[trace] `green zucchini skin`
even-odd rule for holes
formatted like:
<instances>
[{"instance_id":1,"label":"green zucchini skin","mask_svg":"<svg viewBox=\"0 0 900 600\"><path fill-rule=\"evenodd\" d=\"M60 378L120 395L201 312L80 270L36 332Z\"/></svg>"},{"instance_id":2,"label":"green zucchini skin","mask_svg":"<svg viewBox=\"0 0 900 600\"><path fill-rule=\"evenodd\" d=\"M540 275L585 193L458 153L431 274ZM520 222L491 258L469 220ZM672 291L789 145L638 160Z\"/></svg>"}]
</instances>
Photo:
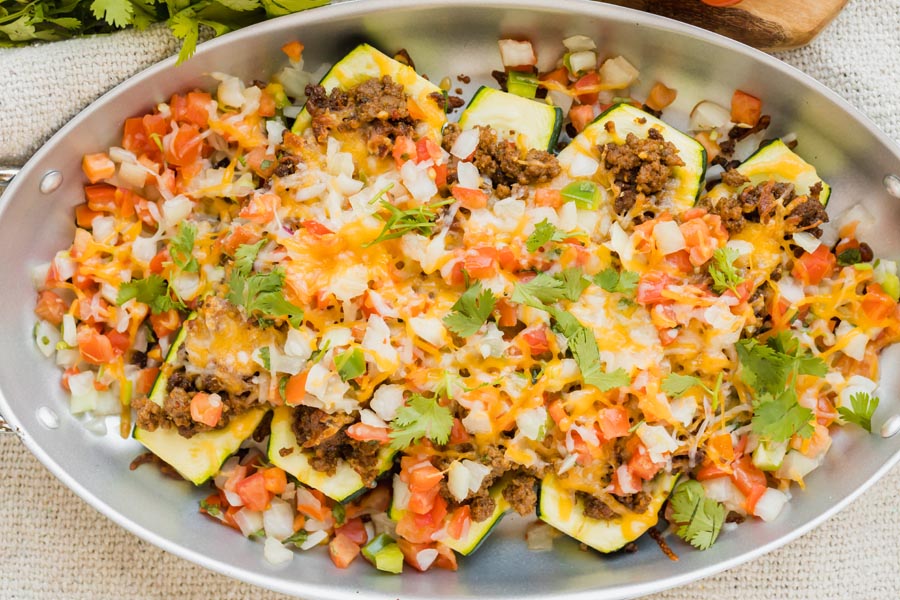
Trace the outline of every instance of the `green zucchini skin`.
<instances>
[{"instance_id":1,"label":"green zucchini skin","mask_svg":"<svg viewBox=\"0 0 900 600\"><path fill-rule=\"evenodd\" d=\"M350 465L343 461L338 464L336 471L332 476L314 469L310 463L310 453L300 448L292 428L293 414L291 407L283 406L275 409L272 419L268 450L269 461L273 464L281 468L305 485L318 490L333 500L340 502L348 502L369 489L363 479ZM378 471L382 474L392 469L395 452L388 445L381 449L379 457L380 463ZM283 456L282 449L289 451Z\"/></svg>"},{"instance_id":2,"label":"green zucchini skin","mask_svg":"<svg viewBox=\"0 0 900 600\"><path fill-rule=\"evenodd\" d=\"M652 115L629 104L616 104L604 111L581 132L572 141L559 155L561 165L567 170L579 153L598 160L599 154L598 148L608 143L623 144L628 133L633 133L640 138L646 138L651 128L657 129L665 140L671 143L677 148L684 165L671 168L675 183L672 188L660 193L660 205L679 213L689 209L695 205L704 187L707 165L707 154L705 148L696 140Z\"/></svg>"},{"instance_id":3,"label":"green zucchini skin","mask_svg":"<svg viewBox=\"0 0 900 600\"><path fill-rule=\"evenodd\" d=\"M186 322L196 318L196 313L191 313L187 318L175 337L167 353L162 367L154 382L149 395L149 399L161 407L164 405L169 373L174 365L177 358L178 352L186 339L187 331Z\"/></svg>"},{"instance_id":4,"label":"green zucchini skin","mask_svg":"<svg viewBox=\"0 0 900 600\"><path fill-rule=\"evenodd\" d=\"M815 168L795 153L780 139L776 139L764 145L735 169L750 180L738 188L732 188L723 183L719 183L710 190L706 197L714 203L720 198L740 192L744 187L757 185L771 179L781 183L793 183L796 195L806 195L817 182L823 184L819 199L826 207L831 195L831 187L819 177Z\"/></svg>"},{"instance_id":5,"label":"green zucchini skin","mask_svg":"<svg viewBox=\"0 0 900 600\"><path fill-rule=\"evenodd\" d=\"M458 123L464 130L480 126L490 127L496 130L501 137L510 131L516 132L517 136L516 141L526 148L544 150L550 152L554 151L562 128L564 118L561 108L485 86L481 86L476 92L459 118Z\"/></svg>"},{"instance_id":6,"label":"green zucchini skin","mask_svg":"<svg viewBox=\"0 0 900 600\"><path fill-rule=\"evenodd\" d=\"M336 87L346 91L370 79L388 76L403 86L405 91L426 115L425 121L435 140L440 140L440 133L446 121L446 93L435 84L420 76L410 67L390 57L368 44L363 43L355 48L333 66L319 83L329 92ZM292 133L300 133L310 126L312 120L305 106L296 119L292 127ZM445 101L440 105L431 95L436 93L445 97Z\"/></svg>"},{"instance_id":7,"label":"green zucchini skin","mask_svg":"<svg viewBox=\"0 0 900 600\"><path fill-rule=\"evenodd\" d=\"M585 515L583 502L561 485L555 475L549 475L542 480L538 503L538 518L569 536L603 553L615 552L639 537L658 522L658 513L673 488L678 476L662 474L651 482L650 493L652 497L650 505L645 513L629 518L620 517L607 520L591 518Z\"/></svg>"}]
</instances>

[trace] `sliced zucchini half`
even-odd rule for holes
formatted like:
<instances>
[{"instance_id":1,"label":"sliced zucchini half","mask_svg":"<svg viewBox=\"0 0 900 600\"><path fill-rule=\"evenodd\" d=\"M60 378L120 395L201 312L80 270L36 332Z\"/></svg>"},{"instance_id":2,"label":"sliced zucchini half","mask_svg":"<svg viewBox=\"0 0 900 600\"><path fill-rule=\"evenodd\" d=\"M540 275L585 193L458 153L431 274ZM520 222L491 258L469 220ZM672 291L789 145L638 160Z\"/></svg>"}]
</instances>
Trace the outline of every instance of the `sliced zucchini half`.
<instances>
[{"instance_id":1,"label":"sliced zucchini half","mask_svg":"<svg viewBox=\"0 0 900 600\"><path fill-rule=\"evenodd\" d=\"M151 388L148 398L162 408L166 397L168 380L170 375L174 368L178 353L186 338L187 332L187 328L185 324L196 317L196 313L191 313L187 318L175 337L166 355L164 362L159 371L159 373Z\"/></svg>"},{"instance_id":2,"label":"sliced zucchini half","mask_svg":"<svg viewBox=\"0 0 900 600\"><path fill-rule=\"evenodd\" d=\"M671 168L675 185L659 194L659 206L680 212L691 208L695 203L704 185L707 163L707 155L703 146L697 141L656 117L629 104L617 104L604 111L579 134L572 141L558 156L563 169L569 172L579 154L598 159L599 148L609 143L624 144L628 134L632 133L640 138L647 138L650 128L658 130L664 139L675 146L684 165Z\"/></svg>"},{"instance_id":3,"label":"sliced zucchini half","mask_svg":"<svg viewBox=\"0 0 900 600\"><path fill-rule=\"evenodd\" d=\"M310 453L301 449L292 428L293 418L293 411L290 407L282 406L275 409L272 420L268 451L269 461L293 476L303 484L318 490L335 501L345 502L368 489L362 478L348 463L341 461L337 466L336 472L332 475L317 470L309 463ZM395 451L386 446L380 451L380 459L379 473L384 473L392 468ZM290 450L285 456L281 454L282 449Z\"/></svg>"},{"instance_id":4,"label":"sliced zucchini half","mask_svg":"<svg viewBox=\"0 0 900 600\"><path fill-rule=\"evenodd\" d=\"M153 432L135 427L133 437L140 442L151 452L173 467L183 477L196 485L200 485L216 474L225 460L237 451L243 441L250 437L268 410L260 408L251 410L232 418L226 426L220 429L198 433L190 438L182 437L176 429L159 427Z\"/></svg>"},{"instance_id":5,"label":"sliced zucchini half","mask_svg":"<svg viewBox=\"0 0 900 600\"><path fill-rule=\"evenodd\" d=\"M762 147L737 167L737 171L751 181L736 189L719 182L706 196L714 205L720 198L738 193L745 187L754 186L772 179L778 182L793 184L795 195L807 195L812 187L817 183L822 183L822 188L819 198L823 205L827 205L831 192L831 187L819 177L815 168L795 153L780 139L775 139Z\"/></svg>"},{"instance_id":6,"label":"sliced zucchini half","mask_svg":"<svg viewBox=\"0 0 900 600\"><path fill-rule=\"evenodd\" d=\"M673 488L677 475L661 474L651 482L651 502L645 513L605 520L595 519L585 516L583 501L576 497L575 492L562 486L554 474L542 479L538 504L539 518L560 531L601 552L607 553L617 551L629 543L634 541L658 522L658 514L664 502Z\"/></svg>"},{"instance_id":7,"label":"sliced zucchini half","mask_svg":"<svg viewBox=\"0 0 900 600\"><path fill-rule=\"evenodd\" d=\"M424 115L424 120L436 140L440 140L440 133L446 121L446 113L444 107L431 95L436 93L443 96L444 92L436 85L416 73L414 69L386 55L368 44L360 44L332 67L320 82L327 93L336 88L348 90L370 79L389 76L403 87L406 93ZM311 118L305 107L296 118L292 130L295 134L301 132L311 125Z\"/></svg>"},{"instance_id":8,"label":"sliced zucchini half","mask_svg":"<svg viewBox=\"0 0 900 600\"><path fill-rule=\"evenodd\" d=\"M495 501L495 508L492 514L482 522L472 522L466 535L459 539L448 537L441 541L446 545L463 556L468 556L477 550L503 518L511 510L511 506L502 495L507 483L505 479L502 480L491 487L489 494ZM393 521L399 521L407 510L397 508L392 501L388 514Z\"/></svg>"},{"instance_id":9,"label":"sliced zucchini half","mask_svg":"<svg viewBox=\"0 0 900 600\"><path fill-rule=\"evenodd\" d=\"M563 123L563 113L561 109L548 104L488 87L482 86L476 92L459 118L458 125L464 129L469 129L479 126L489 126L496 130L501 138L507 137L510 131L517 133L515 140L518 145L527 149L554 151Z\"/></svg>"}]
</instances>

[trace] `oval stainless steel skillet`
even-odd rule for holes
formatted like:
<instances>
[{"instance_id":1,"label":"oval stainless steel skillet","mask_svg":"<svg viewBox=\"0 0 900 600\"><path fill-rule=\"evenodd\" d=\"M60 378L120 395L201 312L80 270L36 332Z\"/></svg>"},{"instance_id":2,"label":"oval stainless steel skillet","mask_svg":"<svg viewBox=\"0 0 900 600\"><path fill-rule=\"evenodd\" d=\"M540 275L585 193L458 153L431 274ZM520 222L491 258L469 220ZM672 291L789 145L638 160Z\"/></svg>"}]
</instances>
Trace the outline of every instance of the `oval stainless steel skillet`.
<instances>
[{"instance_id":1,"label":"oval stainless steel skillet","mask_svg":"<svg viewBox=\"0 0 900 600\"><path fill-rule=\"evenodd\" d=\"M133 533L173 553L230 576L305 598L488 598L580 598L596 600L636 596L678 585L738 564L796 538L845 506L900 459L900 436L888 439L847 430L838 433L826 463L809 478L806 492L797 491L787 510L773 523L752 522L723 535L711 551L698 552L679 545L680 562L670 562L645 538L638 553L604 557L580 551L574 542L560 539L553 554L529 553L522 539L521 523L508 519L473 558L462 561L460 571L386 577L360 563L338 572L323 552L307 553L278 569L263 561L262 546L197 515L198 490L160 477L153 469L127 470L140 447L132 440L92 435L67 411L56 368L34 349L31 336L34 295L29 271L71 240L73 206L82 201L80 155L118 143L123 119L147 111L179 90L214 85L206 73L220 70L249 80L269 77L282 63L281 45L293 39L303 40L309 66L332 62L361 39L389 51L406 48L420 69L434 80L466 73L476 83L489 83L491 70L500 68L496 44L499 37L524 35L534 40L543 60L556 60L562 38L577 33L593 36L605 54L623 54L642 71L639 95L658 79L679 90L678 99L666 116L686 114L697 100L708 98L727 105L733 88L745 89L764 99L765 112L773 116L773 134L798 133L801 153L833 187L832 215L862 201L878 221L869 241L881 255L900 257L900 209L881 184L886 175L900 172L900 150L847 103L810 78L764 54L702 30L649 15L598 3L574 0L369 0L336 5L254 26L202 45L194 58L178 68L170 58L120 85L73 119L32 158L0 200L0 237L4 254L0 290L0 411L19 432L26 445L52 472L90 504ZM884 358L882 402L874 423L876 429L900 408L897 398L900 353L889 349ZM59 427L51 430L38 421L39 408L48 407L59 415ZM62 174L62 186L41 192L41 180L50 169Z\"/></svg>"}]
</instances>

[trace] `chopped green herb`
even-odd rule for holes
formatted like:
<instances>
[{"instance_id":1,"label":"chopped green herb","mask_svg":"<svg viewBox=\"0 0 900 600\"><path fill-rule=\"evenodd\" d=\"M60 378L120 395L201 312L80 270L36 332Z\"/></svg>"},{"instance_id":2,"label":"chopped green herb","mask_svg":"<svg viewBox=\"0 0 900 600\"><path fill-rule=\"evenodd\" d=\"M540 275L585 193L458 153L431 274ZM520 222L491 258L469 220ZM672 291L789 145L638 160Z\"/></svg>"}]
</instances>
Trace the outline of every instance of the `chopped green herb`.
<instances>
[{"instance_id":1,"label":"chopped green herb","mask_svg":"<svg viewBox=\"0 0 900 600\"><path fill-rule=\"evenodd\" d=\"M673 512L672 519L678 527L676 531L677 535L698 549L705 550L712 546L719 534L725 519L726 512L724 506L712 499L707 497L703 487L698 481L689 480L681 483L677 486L670 499Z\"/></svg>"},{"instance_id":2,"label":"chopped green herb","mask_svg":"<svg viewBox=\"0 0 900 600\"><path fill-rule=\"evenodd\" d=\"M259 354L263 364L263 366L267 371L271 371L271 362L270 349L268 346L264 346L259 349Z\"/></svg>"},{"instance_id":3,"label":"chopped green herb","mask_svg":"<svg viewBox=\"0 0 900 600\"><path fill-rule=\"evenodd\" d=\"M334 519L336 525L339 526L343 525L346 519L346 511L345 507L342 503L338 502L333 506L332 512Z\"/></svg>"},{"instance_id":4,"label":"chopped green herb","mask_svg":"<svg viewBox=\"0 0 900 600\"><path fill-rule=\"evenodd\" d=\"M862 262L861 253L859 248L850 248L838 254L837 259L838 264L842 266L850 266Z\"/></svg>"},{"instance_id":5,"label":"chopped green herb","mask_svg":"<svg viewBox=\"0 0 900 600\"><path fill-rule=\"evenodd\" d=\"M629 297L634 295L639 279L639 274L631 271L622 271L621 273L610 267L595 275L593 279L594 283L606 291L612 293L617 292Z\"/></svg>"},{"instance_id":6,"label":"chopped green herb","mask_svg":"<svg viewBox=\"0 0 900 600\"><path fill-rule=\"evenodd\" d=\"M282 540L282 544L291 544L299 548L302 544L306 542L309 536L308 532L301 528L290 536Z\"/></svg>"},{"instance_id":7,"label":"chopped green herb","mask_svg":"<svg viewBox=\"0 0 900 600\"><path fill-rule=\"evenodd\" d=\"M562 231L552 224L546 218L536 225L534 231L526 240L526 247L528 251L533 253L543 246L551 242L556 242L565 240L569 235Z\"/></svg>"},{"instance_id":8,"label":"chopped green herb","mask_svg":"<svg viewBox=\"0 0 900 600\"><path fill-rule=\"evenodd\" d=\"M443 318L443 322L448 329L460 337L467 337L475 333L487 320L494 308L496 299L490 289L482 289L481 282L477 282L472 286L468 288L451 308L451 312Z\"/></svg>"},{"instance_id":9,"label":"chopped green herb","mask_svg":"<svg viewBox=\"0 0 900 600\"><path fill-rule=\"evenodd\" d=\"M733 263L740 256L740 252L733 248L724 247L715 250L708 271L713 280L713 289L718 293L722 293L729 289L736 293L736 286L744 281L740 274Z\"/></svg>"},{"instance_id":10,"label":"chopped green herb","mask_svg":"<svg viewBox=\"0 0 900 600\"><path fill-rule=\"evenodd\" d=\"M282 376L279 380L278 391L279 389L279 394L282 400L286 400L286 387L290 379L290 376Z\"/></svg>"},{"instance_id":11,"label":"chopped green herb","mask_svg":"<svg viewBox=\"0 0 900 600\"><path fill-rule=\"evenodd\" d=\"M260 170L264 171L268 169L272 166L273 162L270 160L266 159L261 161L260 166Z\"/></svg>"},{"instance_id":12,"label":"chopped green herb","mask_svg":"<svg viewBox=\"0 0 900 600\"><path fill-rule=\"evenodd\" d=\"M170 241L169 248L169 252L175 265L180 269L186 272L197 272L199 269L199 264L192 254L198 227L190 223L182 222L179 227L178 234Z\"/></svg>"},{"instance_id":13,"label":"chopped green herb","mask_svg":"<svg viewBox=\"0 0 900 600\"><path fill-rule=\"evenodd\" d=\"M372 241L363 246L367 247L387 240L399 238L410 232L415 232L425 236L430 236L436 226L440 215L439 209L451 203L453 199L446 199L404 210L398 208L386 200L380 200L380 206L389 212L386 216L382 214L376 215L386 223L380 234Z\"/></svg>"},{"instance_id":14,"label":"chopped green herb","mask_svg":"<svg viewBox=\"0 0 900 600\"><path fill-rule=\"evenodd\" d=\"M871 434L872 428L871 420L880 402L879 398L872 396L865 392L859 392L850 396L852 410L844 406L839 407L838 411L841 417L847 422L856 424Z\"/></svg>"},{"instance_id":15,"label":"chopped green herb","mask_svg":"<svg viewBox=\"0 0 900 600\"><path fill-rule=\"evenodd\" d=\"M221 510L219 506L208 503L205 499L204 499L199 502L200 509L204 511L208 514L213 517L220 517L222 514Z\"/></svg>"},{"instance_id":16,"label":"chopped green herb","mask_svg":"<svg viewBox=\"0 0 900 600\"><path fill-rule=\"evenodd\" d=\"M767 440L775 442L784 442L790 439L794 434L798 434L803 438L808 438L815 432L812 423L815 415L812 410L801 406L798 402L796 391L791 387L776 395L766 393L758 396L754 403L754 411L751 421L752 431Z\"/></svg>"},{"instance_id":17,"label":"chopped green herb","mask_svg":"<svg viewBox=\"0 0 900 600\"><path fill-rule=\"evenodd\" d=\"M247 277L234 268L228 281L229 290L227 298L232 304L244 307L248 313L262 319L283 318L287 319L293 327L300 327L304 314L302 309L286 300L282 293L284 278L283 269L277 268L267 273L257 273Z\"/></svg>"},{"instance_id":18,"label":"chopped green herb","mask_svg":"<svg viewBox=\"0 0 900 600\"><path fill-rule=\"evenodd\" d=\"M565 298L573 302L578 300L586 288L590 286L591 281L584 277L582 269L579 267L566 268L558 277L562 280L564 286L564 290L563 294Z\"/></svg>"},{"instance_id":19,"label":"chopped green herb","mask_svg":"<svg viewBox=\"0 0 900 600\"><path fill-rule=\"evenodd\" d=\"M238 247L235 252L234 267L241 275L245 277L249 276L253 268L254 263L262 246L266 243L265 239L253 244L244 244Z\"/></svg>"},{"instance_id":20,"label":"chopped green herb","mask_svg":"<svg viewBox=\"0 0 900 600\"><path fill-rule=\"evenodd\" d=\"M175 303L169 295L169 283L159 275L153 274L148 277L121 284L116 299L117 304L121 305L129 300L134 299L149 306L154 315L175 308Z\"/></svg>"},{"instance_id":21,"label":"chopped green herb","mask_svg":"<svg viewBox=\"0 0 900 600\"><path fill-rule=\"evenodd\" d=\"M399 409L395 418L391 423L391 447L400 450L408 447L418 440L425 437L440 445L447 443L453 424L453 416L449 408L440 405L437 398L427 398L418 394L413 394L409 399L406 405Z\"/></svg>"}]
</instances>

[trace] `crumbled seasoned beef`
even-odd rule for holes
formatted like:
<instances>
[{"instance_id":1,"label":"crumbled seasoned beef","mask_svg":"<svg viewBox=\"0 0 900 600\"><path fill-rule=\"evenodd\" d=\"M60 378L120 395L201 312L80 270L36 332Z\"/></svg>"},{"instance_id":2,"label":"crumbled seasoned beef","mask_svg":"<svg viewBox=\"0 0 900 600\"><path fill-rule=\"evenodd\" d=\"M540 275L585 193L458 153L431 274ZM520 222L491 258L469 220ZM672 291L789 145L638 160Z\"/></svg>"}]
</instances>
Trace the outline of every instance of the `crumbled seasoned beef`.
<instances>
[{"instance_id":1,"label":"crumbled seasoned beef","mask_svg":"<svg viewBox=\"0 0 900 600\"><path fill-rule=\"evenodd\" d=\"M548 182L559 174L561 169L557 158L546 151L531 149L522 153L513 141L499 139L496 131L488 127L478 126L479 134L479 141L472 161L482 176L489 178L497 196L503 198L510 196L513 186L517 184L522 186ZM462 130L458 125L450 123L445 129L442 142L444 148L449 152ZM452 184L455 180L457 159L452 156L448 177Z\"/></svg>"},{"instance_id":2,"label":"crumbled seasoned beef","mask_svg":"<svg viewBox=\"0 0 900 600\"><path fill-rule=\"evenodd\" d=\"M305 449L313 448L322 444L339 433L342 428L354 422L354 417L345 413L328 414L320 409L306 406L297 406L294 411L294 419L292 427L300 447Z\"/></svg>"},{"instance_id":3,"label":"crumbled seasoned beef","mask_svg":"<svg viewBox=\"0 0 900 600\"><path fill-rule=\"evenodd\" d=\"M524 474L517 474L510 479L508 484L503 490L503 497L512 507L519 514L524 516L534 512L537 501L537 494L535 490L536 478L532 476Z\"/></svg>"},{"instance_id":4,"label":"crumbled seasoned beef","mask_svg":"<svg viewBox=\"0 0 900 600\"><path fill-rule=\"evenodd\" d=\"M601 149L604 165L613 177L615 183L619 190L614 206L617 213L622 214L629 211L637 201L639 195L649 197L663 190L671 175L672 167L685 165L676 148L671 142L666 141L656 128L649 128L648 138L640 138L629 132L623 144L608 143Z\"/></svg>"},{"instance_id":5,"label":"crumbled seasoned beef","mask_svg":"<svg viewBox=\"0 0 900 600\"><path fill-rule=\"evenodd\" d=\"M595 519L604 520L615 518L619 515L614 511L601 500L584 492L578 491L577 496L583 500L584 506L584 512L585 516Z\"/></svg>"},{"instance_id":6,"label":"crumbled seasoned beef","mask_svg":"<svg viewBox=\"0 0 900 600\"><path fill-rule=\"evenodd\" d=\"M496 508L496 501L488 495L484 495L476 496L469 505L470 507L472 521L477 522L482 522L488 519L494 512Z\"/></svg>"},{"instance_id":7,"label":"crumbled seasoned beef","mask_svg":"<svg viewBox=\"0 0 900 600\"><path fill-rule=\"evenodd\" d=\"M829 221L827 213L819 199L822 189L821 183L814 184L807 196L797 196L792 184L770 180L754 186L746 186L737 195L719 198L714 205L707 197L701 201L700 206L721 217L723 224L729 232L737 232L744 228L745 222L768 223L783 206L784 213L785 231L789 233L807 231L819 237L822 233L818 226Z\"/></svg>"},{"instance_id":8,"label":"crumbled seasoned beef","mask_svg":"<svg viewBox=\"0 0 900 600\"><path fill-rule=\"evenodd\" d=\"M156 466L163 475L169 478L183 481L183 477L171 466L162 459L151 452L147 451L136 457L129 465L129 469L133 471L145 464L151 464Z\"/></svg>"},{"instance_id":9,"label":"crumbled seasoned beef","mask_svg":"<svg viewBox=\"0 0 900 600\"><path fill-rule=\"evenodd\" d=\"M299 446L311 452L310 465L315 469L330 475L334 474L340 461L344 461L359 474L367 485L375 481L378 475L380 443L374 442L363 442L352 439L346 433L346 428L356 420L353 416L342 413L329 414L319 409L305 406L299 406L295 409L292 427Z\"/></svg>"},{"instance_id":10,"label":"crumbled seasoned beef","mask_svg":"<svg viewBox=\"0 0 900 600\"><path fill-rule=\"evenodd\" d=\"M721 179L724 184L730 187L736 188L746 183L750 180L742 174L735 168L728 168L723 174Z\"/></svg>"},{"instance_id":11,"label":"crumbled seasoned beef","mask_svg":"<svg viewBox=\"0 0 900 600\"><path fill-rule=\"evenodd\" d=\"M361 131L366 136L369 153L384 157L389 155L398 136L413 136L417 122L409 113L406 94L403 86L393 81L390 76L370 79L346 91L335 88L328 94L323 86L311 84L306 87L308 99L306 107L312 119L311 126L317 142L324 143L332 131Z\"/></svg>"},{"instance_id":12,"label":"crumbled seasoned beef","mask_svg":"<svg viewBox=\"0 0 900 600\"><path fill-rule=\"evenodd\" d=\"M286 177L295 172L297 165L297 159L292 156L282 156L279 160L277 165L274 170L274 175L280 177Z\"/></svg>"},{"instance_id":13,"label":"crumbled seasoned beef","mask_svg":"<svg viewBox=\"0 0 900 600\"><path fill-rule=\"evenodd\" d=\"M646 512L649 507L652 497L649 493L641 491L636 493L624 496L616 496L617 500L634 513L639 514Z\"/></svg>"}]
</instances>

